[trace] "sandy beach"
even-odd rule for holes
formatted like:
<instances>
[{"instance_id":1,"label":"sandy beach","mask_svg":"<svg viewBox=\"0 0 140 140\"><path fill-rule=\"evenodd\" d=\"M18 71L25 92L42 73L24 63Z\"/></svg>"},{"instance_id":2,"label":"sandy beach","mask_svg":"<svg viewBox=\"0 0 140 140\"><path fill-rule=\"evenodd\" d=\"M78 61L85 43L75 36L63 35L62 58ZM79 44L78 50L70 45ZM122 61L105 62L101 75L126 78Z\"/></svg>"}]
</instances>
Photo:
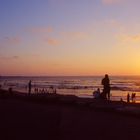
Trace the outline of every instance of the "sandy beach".
<instances>
[{"instance_id":1,"label":"sandy beach","mask_svg":"<svg viewBox=\"0 0 140 140\"><path fill-rule=\"evenodd\" d=\"M66 140L76 139L80 140L91 139L99 140L106 139L111 139L115 140L122 139L139 139L140 127L140 123L139 119L140 115L140 104L130 104L118 102L112 102L87 99L80 99L76 97L72 96L51 95L47 96L45 94L45 100L43 96L39 95L28 97L23 97L18 93L14 93L11 95L5 91L1 91L0 102L0 140L9 140L13 139L16 140L35 139L39 140L48 139L58 139L63 140L68 139Z\"/></svg>"}]
</instances>

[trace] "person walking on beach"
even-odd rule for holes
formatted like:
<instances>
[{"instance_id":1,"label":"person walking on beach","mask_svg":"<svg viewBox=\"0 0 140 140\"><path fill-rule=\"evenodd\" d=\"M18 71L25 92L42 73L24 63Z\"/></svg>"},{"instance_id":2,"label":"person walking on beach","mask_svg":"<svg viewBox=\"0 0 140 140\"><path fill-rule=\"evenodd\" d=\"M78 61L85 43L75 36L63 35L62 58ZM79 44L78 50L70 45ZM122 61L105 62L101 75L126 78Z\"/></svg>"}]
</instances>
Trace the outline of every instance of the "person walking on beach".
<instances>
[{"instance_id":1,"label":"person walking on beach","mask_svg":"<svg viewBox=\"0 0 140 140\"><path fill-rule=\"evenodd\" d=\"M107 99L110 100L110 82L108 74L105 74L105 76L102 80L103 90L104 95L105 93L105 99L107 95Z\"/></svg>"},{"instance_id":2,"label":"person walking on beach","mask_svg":"<svg viewBox=\"0 0 140 140\"><path fill-rule=\"evenodd\" d=\"M28 95L32 94L31 93L31 89L32 85L31 82L33 81L30 80L28 84Z\"/></svg>"}]
</instances>

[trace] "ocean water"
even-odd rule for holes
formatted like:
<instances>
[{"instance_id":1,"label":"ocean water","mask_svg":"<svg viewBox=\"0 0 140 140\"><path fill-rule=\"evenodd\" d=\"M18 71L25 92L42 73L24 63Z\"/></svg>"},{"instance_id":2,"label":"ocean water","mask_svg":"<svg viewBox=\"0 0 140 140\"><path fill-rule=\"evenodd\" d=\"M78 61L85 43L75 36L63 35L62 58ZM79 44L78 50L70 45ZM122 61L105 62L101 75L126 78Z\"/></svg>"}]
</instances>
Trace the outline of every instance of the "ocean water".
<instances>
[{"instance_id":1,"label":"ocean water","mask_svg":"<svg viewBox=\"0 0 140 140\"><path fill-rule=\"evenodd\" d=\"M29 80L32 80L32 93L34 93L34 89L37 88L40 90L44 89L48 89L53 86L55 88L56 88L58 94L75 95L79 97L84 97L93 98L92 94L95 89L100 88L102 92L102 90L103 88L101 84L101 81L104 76L56 76L58 77L42 76L31 77L21 76L1 76L0 79L0 86L1 84L2 88L7 89L10 87L14 88L12 89L18 91L25 93L27 93L28 89L28 84ZM140 102L140 76L110 76L111 92L111 100L120 100L121 98L126 101L126 97L129 92L130 96L132 93L136 93L136 102Z\"/></svg>"}]
</instances>

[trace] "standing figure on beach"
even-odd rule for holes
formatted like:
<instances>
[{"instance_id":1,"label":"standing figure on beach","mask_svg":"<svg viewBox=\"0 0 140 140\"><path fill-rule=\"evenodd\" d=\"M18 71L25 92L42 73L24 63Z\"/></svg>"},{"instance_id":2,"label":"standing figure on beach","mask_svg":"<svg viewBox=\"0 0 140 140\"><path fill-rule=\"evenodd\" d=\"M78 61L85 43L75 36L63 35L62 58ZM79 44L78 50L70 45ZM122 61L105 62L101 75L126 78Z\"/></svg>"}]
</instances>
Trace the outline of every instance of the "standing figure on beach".
<instances>
[{"instance_id":1,"label":"standing figure on beach","mask_svg":"<svg viewBox=\"0 0 140 140\"><path fill-rule=\"evenodd\" d=\"M130 100L130 94L128 92L127 97L127 101L129 104Z\"/></svg>"},{"instance_id":2,"label":"standing figure on beach","mask_svg":"<svg viewBox=\"0 0 140 140\"><path fill-rule=\"evenodd\" d=\"M135 101L136 93L132 93L131 96L132 102L135 103Z\"/></svg>"},{"instance_id":3,"label":"standing figure on beach","mask_svg":"<svg viewBox=\"0 0 140 140\"><path fill-rule=\"evenodd\" d=\"M32 94L31 93L31 89L32 85L31 82L33 81L30 80L28 84L28 95Z\"/></svg>"},{"instance_id":4,"label":"standing figure on beach","mask_svg":"<svg viewBox=\"0 0 140 140\"><path fill-rule=\"evenodd\" d=\"M107 97L107 99L110 100L110 82L108 74L105 74L105 77L102 79L103 91L104 94L106 99L106 95Z\"/></svg>"}]
</instances>

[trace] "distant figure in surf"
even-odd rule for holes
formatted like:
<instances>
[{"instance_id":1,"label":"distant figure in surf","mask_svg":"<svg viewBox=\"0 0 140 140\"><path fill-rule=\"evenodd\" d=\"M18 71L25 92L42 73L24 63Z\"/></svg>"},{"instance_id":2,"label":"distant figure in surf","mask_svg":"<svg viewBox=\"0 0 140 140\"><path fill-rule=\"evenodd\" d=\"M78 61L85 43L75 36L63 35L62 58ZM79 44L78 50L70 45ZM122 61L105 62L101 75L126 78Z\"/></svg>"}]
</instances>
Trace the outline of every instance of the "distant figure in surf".
<instances>
[{"instance_id":1,"label":"distant figure in surf","mask_svg":"<svg viewBox=\"0 0 140 140\"><path fill-rule=\"evenodd\" d=\"M105 74L105 76L102 80L103 90L104 95L105 93L105 99L106 97L109 101L110 99L110 82L108 74Z\"/></svg>"},{"instance_id":2,"label":"distant figure in surf","mask_svg":"<svg viewBox=\"0 0 140 140\"><path fill-rule=\"evenodd\" d=\"M132 93L131 98L133 103L135 103L135 101L136 93Z\"/></svg>"},{"instance_id":3,"label":"distant figure in surf","mask_svg":"<svg viewBox=\"0 0 140 140\"><path fill-rule=\"evenodd\" d=\"M128 92L127 97L127 101L129 104L130 100L130 94Z\"/></svg>"},{"instance_id":4,"label":"distant figure in surf","mask_svg":"<svg viewBox=\"0 0 140 140\"><path fill-rule=\"evenodd\" d=\"M32 94L31 93L32 83L31 85L32 81L30 80L28 84L28 95Z\"/></svg>"}]
</instances>

